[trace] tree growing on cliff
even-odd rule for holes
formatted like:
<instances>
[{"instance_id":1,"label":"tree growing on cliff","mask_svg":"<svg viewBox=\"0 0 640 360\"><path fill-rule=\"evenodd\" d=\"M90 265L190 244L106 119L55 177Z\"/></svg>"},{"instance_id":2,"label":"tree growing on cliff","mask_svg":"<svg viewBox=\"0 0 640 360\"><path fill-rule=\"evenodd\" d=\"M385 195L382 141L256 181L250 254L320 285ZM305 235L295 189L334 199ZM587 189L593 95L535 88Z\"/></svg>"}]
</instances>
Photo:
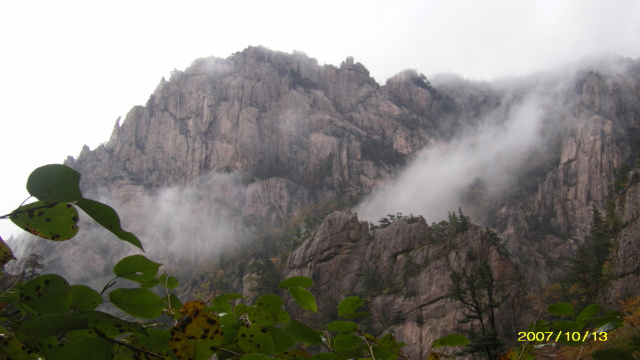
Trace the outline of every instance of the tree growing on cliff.
<instances>
[{"instance_id":1,"label":"tree growing on cliff","mask_svg":"<svg viewBox=\"0 0 640 360\"><path fill-rule=\"evenodd\" d=\"M496 310L506 299L507 295L503 286L496 281L490 266L486 260L468 273L466 271L458 272L454 271L451 275L452 284L451 289L451 298L461 303L467 311L463 313L464 318L458 322L462 324L469 324L469 329L460 330L468 336L470 343L462 350L460 354L469 355L479 354L487 359L492 360L498 359L499 354L504 350L504 344L501 340L498 331L496 317Z\"/></svg>"}]
</instances>

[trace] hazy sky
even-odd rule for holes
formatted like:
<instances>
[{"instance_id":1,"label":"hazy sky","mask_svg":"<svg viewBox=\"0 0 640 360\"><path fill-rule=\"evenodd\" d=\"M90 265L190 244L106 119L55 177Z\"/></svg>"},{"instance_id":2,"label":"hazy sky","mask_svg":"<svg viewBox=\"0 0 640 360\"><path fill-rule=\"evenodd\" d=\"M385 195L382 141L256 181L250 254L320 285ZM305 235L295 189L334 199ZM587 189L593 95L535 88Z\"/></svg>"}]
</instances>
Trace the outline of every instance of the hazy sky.
<instances>
[{"instance_id":1,"label":"hazy sky","mask_svg":"<svg viewBox=\"0 0 640 360\"><path fill-rule=\"evenodd\" d=\"M322 63L339 65L348 55L364 64L379 83L403 69L412 68L427 75L452 71L474 80L524 74L572 62L584 56L613 53L634 58L640 57L640 0L577 0L521 1L515 0L317 1L109 1L59 1L5 1L0 4L0 66L2 70L0 102L2 109L0 150L3 155L0 197L0 213L6 214L19 205L27 195L24 185L31 170L40 165L62 162L67 155L77 156L84 144L94 147L108 140L117 117L124 118L131 106L144 104L162 76L167 76L174 68L182 70L196 58L210 56L226 57L251 45L263 45L274 50L287 51L300 50ZM6 238L19 230L4 219L0 224L0 235Z\"/></svg>"}]
</instances>

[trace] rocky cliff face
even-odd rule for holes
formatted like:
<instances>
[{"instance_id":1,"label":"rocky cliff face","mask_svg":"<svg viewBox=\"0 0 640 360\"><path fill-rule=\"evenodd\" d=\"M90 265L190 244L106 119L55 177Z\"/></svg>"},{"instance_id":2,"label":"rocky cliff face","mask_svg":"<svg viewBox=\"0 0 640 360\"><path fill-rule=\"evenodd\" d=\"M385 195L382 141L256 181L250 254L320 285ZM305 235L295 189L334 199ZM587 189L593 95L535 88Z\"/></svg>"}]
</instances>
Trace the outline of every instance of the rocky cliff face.
<instances>
[{"instance_id":1,"label":"rocky cliff face","mask_svg":"<svg viewBox=\"0 0 640 360\"><path fill-rule=\"evenodd\" d=\"M322 199L369 194L401 177L405 165L414 165L425 149L455 147L462 135L485 127L484 119L491 118L496 129L508 122L511 112L535 94L541 118L539 145L523 154L505 154L499 159L473 158L489 165L515 156L524 159L513 167L513 179L502 187L477 178L470 165L458 176L470 178L458 198L473 220L494 229L503 241L497 245L485 231L475 227L445 244L437 241L424 218L398 222L372 236L356 216L341 211L326 218L319 229L290 256L286 272L314 277L320 302L337 301L349 291L362 291L363 268L376 273L387 283L373 298L388 318L404 319L393 326L421 357L425 344L448 331L461 310L446 298L451 272L474 267L480 259L487 259L497 276L510 281L519 273L530 290L550 282L560 273L560 259L588 240L592 205L603 210L617 168L635 161L640 130L640 63L628 59L597 64L582 64L580 69L494 83L472 82L453 77L436 77L432 83L414 71L403 71L382 85L375 82L363 65L348 57L339 67L323 65L301 53L287 54L252 46L225 59L214 58L198 59L187 70L174 72L169 80L163 79L144 106L133 107L121 124L119 119L108 142L93 150L85 147L78 158L65 161L82 174L82 192L114 206L122 216L125 228L138 234L152 259L166 264L168 272L197 273L219 258L220 250L230 243L256 240L264 226L277 226ZM91 263L91 267L109 272L113 262L135 249L107 239L108 233L93 232L91 224L83 224L79 239L55 245L43 240L24 252L41 252L47 262L74 280L74 274L87 274L82 259ZM618 200L628 226L623 230L610 267L623 280L611 290L616 293L637 290L638 223L637 184L635 172L624 200ZM513 317L519 308L517 302L501 311ZM454 178L440 182L444 193ZM511 332L516 325L507 322L501 326ZM385 208L385 214L405 209ZM481 154L483 148L468 146Z\"/></svg>"},{"instance_id":2,"label":"rocky cliff face","mask_svg":"<svg viewBox=\"0 0 640 360\"><path fill-rule=\"evenodd\" d=\"M628 182L628 186L625 193L617 198L617 212L624 227L618 235L614 245L611 262L612 282L604 292L601 297L608 300L614 300L640 294L640 245L638 239L640 232L640 173L637 169L629 173Z\"/></svg>"},{"instance_id":3,"label":"rocky cliff face","mask_svg":"<svg viewBox=\"0 0 640 360\"><path fill-rule=\"evenodd\" d=\"M569 95L563 101L568 105L556 116L566 124L555 144L548 149L552 157L557 156L557 162L545 172L535 191L521 195L521 201L512 201L505 199L497 206L495 223L510 252L524 264L536 270L527 274L530 284L545 284L560 272L558 265L562 256L571 255L576 248L588 240L594 205L603 212L606 198L611 195L616 169L626 164L633 166L638 156L638 131L640 124L640 69L637 63L625 64L624 70L603 67L602 72L590 71L578 72L573 82L575 91L573 96Z\"/></svg>"},{"instance_id":4,"label":"rocky cliff face","mask_svg":"<svg viewBox=\"0 0 640 360\"><path fill-rule=\"evenodd\" d=\"M251 47L226 59L213 58L199 59L184 71L175 71L168 81L163 79L144 106L135 106L121 123L118 119L109 142L95 149L84 148L78 158L68 158L66 163L81 172L83 192L112 204L121 213L125 227L139 234L147 250L161 262L185 269L177 264L199 260L206 262L215 259L224 245L245 239L267 222L271 225L282 223L305 207L335 194L357 196L371 191L392 176L416 152L430 142L438 142L439 137L432 124L443 110L443 97L434 99L435 90L413 70L400 73L383 86L376 83L363 65L348 57L340 66L319 66L316 60L299 53L286 54L259 47ZM123 248L117 245L105 246L105 257L122 257ZM80 253L93 251L80 245Z\"/></svg>"},{"instance_id":5,"label":"rocky cliff face","mask_svg":"<svg viewBox=\"0 0 640 360\"><path fill-rule=\"evenodd\" d=\"M440 111L423 79L413 72L400 73L382 88L370 77L365 67L349 58L340 67L318 66L317 61L300 54L289 55L260 48L250 48L227 59L210 58L197 60L183 72L175 72L169 81L162 81L146 104L132 109L122 125L117 123L109 142L93 151L85 148L78 158L68 162L82 173L85 186L93 188L105 187L123 201L130 194L178 184L195 184L199 177L214 171L232 172L239 175L247 189L235 205L243 215L252 215L259 219L280 220L292 215L304 205L334 192L337 188L348 193L368 192L390 177L394 170L419 149L437 137L431 126L433 119Z\"/></svg>"},{"instance_id":6,"label":"rocky cliff face","mask_svg":"<svg viewBox=\"0 0 640 360\"><path fill-rule=\"evenodd\" d=\"M350 295L369 296L395 332L398 340L411 344L405 349L411 358L422 359L431 342L437 338L455 332L457 321L462 319L463 307L449 298L452 272L475 271L481 261L487 261L490 265L496 280L507 285L511 298L498 310L503 320L500 326L504 334L516 331L515 327L525 325L518 323L518 311L512 305L523 301L522 290L517 283L521 273L500 244L481 228L473 226L468 230L450 238L437 238L422 216L398 221L374 234L369 234L369 224L365 221L359 221L356 215L340 212L327 216L314 235L305 241L289 258L286 272L287 276L303 275L314 279L314 288L321 311L335 312L336 301Z\"/></svg>"}]
</instances>

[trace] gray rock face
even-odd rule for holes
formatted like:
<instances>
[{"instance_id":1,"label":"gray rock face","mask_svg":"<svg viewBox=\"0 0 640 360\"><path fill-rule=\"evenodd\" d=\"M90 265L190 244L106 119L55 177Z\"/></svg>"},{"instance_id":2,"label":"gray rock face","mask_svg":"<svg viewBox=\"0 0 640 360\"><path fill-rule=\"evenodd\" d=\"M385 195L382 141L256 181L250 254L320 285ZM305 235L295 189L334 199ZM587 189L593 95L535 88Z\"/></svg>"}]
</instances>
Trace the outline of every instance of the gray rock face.
<instances>
[{"instance_id":1,"label":"gray rock face","mask_svg":"<svg viewBox=\"0 0 640 360\"><path fill-rule=\"evenodd\" d=\"M368 233L369 224L358 220L356 215L340 212L328 216L313 236L308 239L289 257L286 272L287 277L300 275L314 278L314 288L320 307L327 306L327 311L335 312L335 301L355 293L369 295L388 322L394 323L392 327L399 340L411 344L405 349L411 358L423 358L431 342L437 338L454 332L463 310L459 304L449 298L452 271L460 272L475 269L483 259L490 264L496 280L507 283L514 303L522 302L523 298L516 283L520 273L499 244L493 242L484 230L474 227L452 239L444 241L436 239L422 216L409 221L397 221L373 235ZM501 327L504 332L515 330L510 328L516 321L518 312L506 304L498 310L503 320ZM379 275L380 289L372 294L366 279L372 271Z\"/></svg>"},{"instance_id":2,"label":"gray rock face","mask_svg":"<svg viewBox=\"0 0 640 360\"><path fill-rule=\"evenodd\" d=\"M281 221L315 199L328 195L341 185L350 193L368 192L389 176L395 168L437 135L431 128L434 104L425 83L415 72L405 72L390 80L387 86L381 87L371 78L365 67L349 58L339 67L318 66L316 60L300 54L284 54L259 48L250 48L227 59L199 59L183 72L175 72L169 81L162 80L145 106L137 106L130 111L123 124L117 123L109 143L92 151L83 151L79 158L69 163L82 173L85 186L107 188L115 192L129 185L149 189L195 182L197 178L215 170L225 169L241 176L247 187L246 203L237 204L243 214L257 214L262 218L273 211Z\"/></svg>"},{"instance_id":3,"label":"gray rock face","mask_svg":"<svg viewBox=\"0 0 640 360\"><path fill-rule=\"evenodd\" d=\"M339 67L319 64L302 53L287 54L253 46L226 59L209 58L196 60L186 71L175 71L169 80L162 80L145 105L133 107L122 123L118 119L109 142L95 149L84 148L78 158L65 161L81 173L83 194L113 205L122 216L124 228L139 235L151 259L164 263L168 272L196 273L219 256L220 249L232 242L250 239L262 224L280 224L315 202L334 196L367 194L388 183L427 146L451 144L461 133L482 127L480 119L493 114L501 120L531 94L541 95L544 116L543 137L549 147L537 149L519 169L521 176L509 189L493 192L490 184L472 184L462 206L472 219L495 228L511 258L480 229L475 227L446 244L435 241L424 219L397 222L371 237L368 224L343 211L327 217L316 233L290 255L286 274L312 276L321 305L335 302L351 291L362 291L363 269L377 269L386 286L373 300L388 318L406 319L393 325L402 340L411 344L410 352L419 357L433 339L449 332L462 311L447 297L451 272L471 268L486 258L497 276L511 283L517 273L530 290L549 283L560 273L560 259L588 240L592 205L602 210L617 168L634 160L635 142L640 136L640 65L631 59L609 67L594 67L560 76L555 73L496 83L480 83L444 76L431 83L414 71L404 71L379 86L363 65L348 57ZM38 241L32 251L45 254L45 260L74 282L75 274L85 274L80 258L107 274L116 260L136 250L115 240L97 241L110 235L84 223L79 238L63 244ZM612 295L638 291L639 177L634 171L625 199L617 199L625 222L610 268L621 280L612 287ZM518 316L519 300L500 310L508 320ZM514 322L502 324L504 331L514 333L520 324ZM420 268L409 276L404 269L415 264ZM251 274L244 274L247 282L256 280Z\"/></svg>"},{"instance_id":4,"label":"gray rock face","mask_svg":"<svg viewBox=\"0 0 640 360\"><path fill-rule=\"evenodd\" d=\"M86 197L99 197L119 211L125 228L138 234L150 256L180 272L197 271L197 265L217 260L221 248L235 241L242 241L263 224L278 225L299 212L302 208L334 194L353 195L370 192L388 179L416 152L431 141L437 141L438 135L431 125L434 118L441 110L423 79L413 71L401 73L384 86L376 84L363 65L348 57L340 66L319 66L316 60L299 53L286 54L259 47L251 47L226 59L210 58L196 60L186 71L175 71L169 80L162 80L145 105L133 107L122 123L118 118L109 142L95 149L84 148L77 159L68 158L66 163L82 173L81 186ZM120 258L129 252L116 245L107 245L104 257ZM82 244L80 252L91 252L91 246Z\"/></svg>"},{"instance_id":5,"label":"gray rock face","mask_svg":"<svg viewBox=\"0 0 640 360\"><path fill-rule=\"evenodd\" d=\"M627 188L625 194L617 199L617 203L618 207L617 212L622 215L620 219L624 226L617 238L612 254L611 265L612 276L614 280L610 286L602 296L608 300L614 300L640 294L640 243L639 239L640 231L640 171L634 170L629 175Z\"/></svg>"}]
</instances>

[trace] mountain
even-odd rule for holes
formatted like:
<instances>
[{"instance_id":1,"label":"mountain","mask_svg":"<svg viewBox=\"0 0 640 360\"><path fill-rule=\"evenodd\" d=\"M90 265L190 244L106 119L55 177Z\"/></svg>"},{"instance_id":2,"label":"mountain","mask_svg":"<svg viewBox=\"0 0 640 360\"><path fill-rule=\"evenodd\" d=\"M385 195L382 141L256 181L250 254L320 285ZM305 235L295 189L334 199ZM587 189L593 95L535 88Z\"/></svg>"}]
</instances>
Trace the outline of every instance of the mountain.
<instances>
[{"instance_id":1,"label":"mountain","mask_svg":"<svg viewBox=\"0 0 640 360\"><path fill-rule=\"evenodd\" d=\"M210 58L197 60L183 72L177 70L168 81L162 80L145 106L133 107L122 124L117 122L109 142L95 149L84 148L77 159L69 157L65 163L82 173L82 192L107 201L121 212L126 226L146 239L144 247L167 264L182 267L185 262L206 262L216 257L225 244L244 241L263 226L284 223L303 208L335 194L356 197L369 192L392 177L411 156L428 143L440 140L431 122L445 111L447 99L436 99L437 92L414 71L400 73L381 88L371 77L365 67L349 58L338 68L330 65L318 67L317 61L302 54L286 54L259 47L251 47L226 59ZM101 253L114 255L127 250L126 246L105 245ZM79 253L92 252L79 246ZM81 235L73 244L83 242Z\"/></svg>"},{"instance_id":2,"label":"mountain","mask_svg":"<svg viewBox=\"0 0 640 360\"><path fill-rule=\"evenodd\" d=\"M639 294L638 241L638 173L635 169L640 139L640 61L620 58L593 59L565 68L529 76L489 82L470 81L450 74L428 79L414 70L404 70L381 85L371 78L365 66L348 57L340 66L323 65L301 53L289 54L252 46L225 59L204 58L162 80L144 106L135 106L121 123L119 118L109 141L93 150L85 146L77 158L69 157L65 163L82 173L82 193L112 205L121 215L124 228L139 235L150 258L165 264L166 271L180 275L187 295L216 290L213 269L231 257L223 272L226 287L250 293L258 279L253 260L276 262L281 276L302 275L313 277L319 302L328 306L350 293L368 293L397 331L400 339L412 344L410 353L422 356L425 344L451 331L464 310L449 298L452 272L471 271L485 261L514 296L499 309L501 332L515 334L529 319L522 316L528 297L563 276L563 260L591 242L594 208L615 217L620 225L608 265L614 274L601 295L612 298L625 294ZM62 244L29 238L21 253L41 253L47 266L75 281L105 283L114 261L135 251L129 244L116 242L87 221L76 238ZM453 232L448 226L467 216L475 223ZM379 226L374 220L399 212L412 215L391 215Z\"/></svg>"}]
</instances>

